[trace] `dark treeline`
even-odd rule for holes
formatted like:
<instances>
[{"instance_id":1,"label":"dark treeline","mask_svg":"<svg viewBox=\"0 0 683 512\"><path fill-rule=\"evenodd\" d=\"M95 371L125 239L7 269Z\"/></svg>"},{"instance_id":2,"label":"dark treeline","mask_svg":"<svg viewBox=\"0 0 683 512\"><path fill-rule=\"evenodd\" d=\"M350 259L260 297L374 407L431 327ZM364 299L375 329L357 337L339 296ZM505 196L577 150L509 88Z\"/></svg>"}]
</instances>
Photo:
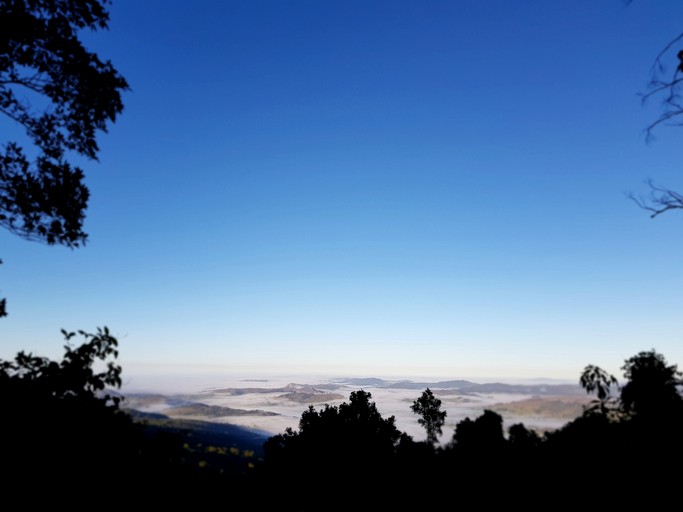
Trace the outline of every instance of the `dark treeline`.
<instances>
[{"instance_id":1,"label":"dark treeline","mask_svg":"<svg viewBox=\"0 0 683 512\"><path fill-rule=\"evenodd\" d=\"M104 328L93 334L78 332L85 339L79 346L71 343L76 333L64 333L67 342L62 362L20 352L13 361L0 361L0 398L3 404L2 443L3 489L28 505L88 509L101 502L112 506L178 507L217 506L230 510L395 510L433 508L446 509L512 507L542 510L571 507L586 509L645 506L651 511L671 501L681 477L683 409L680 371L654 350L641 352L624 362L623 383L594 365L587 366L579 379L585 390L596 397L580 416L556 430L539 433L519 423L504 429L502 416L490 410L458 422L451 439L441 439L446 413L441 410L441 402L428 387L410 406L426 432L426 440L417 441L397 428L394 417L382 418L369 393L361 389L350 394L348 402L303 410L298 427L268 438L258 455L235 446L209 445L179 431L160 427L150 419L134 416L124 408L125 400L116 390L121 383L116 339Z\"/></svg>"}]
</instances>

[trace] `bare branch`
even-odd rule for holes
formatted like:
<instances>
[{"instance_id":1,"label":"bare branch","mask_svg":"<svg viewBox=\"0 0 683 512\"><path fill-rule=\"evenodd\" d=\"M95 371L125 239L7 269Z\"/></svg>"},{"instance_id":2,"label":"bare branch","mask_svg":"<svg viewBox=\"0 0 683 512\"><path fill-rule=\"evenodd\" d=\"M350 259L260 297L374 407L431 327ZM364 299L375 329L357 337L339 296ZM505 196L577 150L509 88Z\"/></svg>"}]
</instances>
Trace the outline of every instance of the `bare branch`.
<instances>
[{"instance_id":1,"label":"bare branch","mask_svg":"<svg viewBox=\"0 0 683 512\"><path fill-rule=\"evenodd\" d=\"M683 115L683 106L680 102L681 89L683 86L683 77L680 76L683 71L683 50L678 51L676 57L678 61L671 77L667 79L660 78L666 71L667 67L664 61L677 43L683 44L683 32L674 37L659 53L654 60L652 68L648 93L641 94L642 102L644 102L655 96L664 95L663 102L664 111L656 120L648 125L645 130L646 138L648 141L652 139L652 133L655 128L673 119Z\"/></svg>"},{"instance_id":2,"label":"bare branch","mask_svg":"<svg viewBox=\"0 0 683 512\"><path fill-rule=\"evenodd\" d=\"M673 46L677 42L683 39L683 32L682 32L667 44L658 55L655 60L655 64L659 66L663 70L663 66L661 62L663 57Z\"/></svg>"},{"instance_id":3,"label":"bare branch","mask_svg":"<svg viewBox=\"0 0 683 512\"><path fill-rule=\"evenodd\" d=\"M646 184L650 187L650 195L646 197L636 197L632 192L626 195L637 204L641 208L650 212L650 217L654 218L663 213L672 210L683 209L683 194L677 192L673 190L654 185L653 180L647 180Z\"/></svg>"}]
</instances>

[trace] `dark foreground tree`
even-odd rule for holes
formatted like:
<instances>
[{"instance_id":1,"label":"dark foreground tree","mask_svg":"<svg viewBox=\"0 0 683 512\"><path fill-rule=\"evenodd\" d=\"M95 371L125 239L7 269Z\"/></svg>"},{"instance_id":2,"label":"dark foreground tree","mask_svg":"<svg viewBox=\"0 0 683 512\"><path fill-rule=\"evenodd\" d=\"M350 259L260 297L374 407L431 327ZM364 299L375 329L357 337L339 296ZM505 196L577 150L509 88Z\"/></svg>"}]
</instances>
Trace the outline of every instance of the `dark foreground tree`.
<instances>
[{"instance_id":1,"label":"dark foreground tree","mask_svg":"<svg viewBox=\"0 0 683 512\"><path fill-rule=\"evenodd\" d=\"M301 417L298 430L288 428L284 433L269 438L264 445L264 460L260 485L266 487L273 499L272 508L301 511L328 509L376 510L398 498L406 503L405 487L397 479L402 476L399 471L397 452L401 444L409 443L413 440L397 429L394 416L383 418L368 392L361 390L350 393L349 401L336 406L327 404L318 411L311 404ZM316 490L339 489L334 497L328 494L321 502L315 499Z\"/></svg>"},{"instance_id":2,"label":"dark foreground tree","mask_svg":"<svg viewBox=\"0 0 683 512\"><path fill-rule=\"evenodd\" d=\"M669 365L663 355L653 350L643 351L626 360L623 366L624 376L627 380L621 391L621 407L624 414L641 420L666 422L683 416L683 398L680 393L680 387L683 383L682 376L676 365Z\"/></svg>"},{"instance_id":3,"label":"dark foreground tree","mask_svg":"<svg viewBox=\"0 0 683 512\"><path fill-rule=\"evenodd\" d=\"M22 487L29 484L53 491L72 485L85 491L102 479L117 478L124 462L131 460L140 446L137 432L129 417L119 409L120 396L107 391L119 386L121 368L113 362L117 355L117 341L106 328L94 334L79 332L86 339L82 345L75 347L69 343L75 334L63 332L67 341L64 358L59 362L20 351L13 361L0 361L0 399L3 409L3 420L0 424L0 441L2 445L1 464L5 467L3 473L11 484L6 488Z\"/></svg>"},{"instance_id":4,"label":"dark foreground tree","mask_svg":"<svg viewBox=\"0 0 683 512\"><path fill-rule=\"evenodd\" d=\"M489 458L495 458L501 454L505 441L502 416L498 413L486 408L481 415L473 420L468 417L457 423L449 447L455 450L459 457L468 458L477 463L489 463Z\"/></svg>"},{"instance_id":5,"label":"dark foreground tree","mask_svg":"<svg viewBox=\"0 0 683 512\"><path fill-rule=\"evenodd\" d=\"M379 461L383 461L393 454L401 438L401 433L395 425L395 417L383 418L371 400L372 395L368 392L361 390L351 393L349 401L336 406L326 405L318 411L311 404L300 418L298 431L289 428L282 434L270 438L265 447L265 461L273 466L285 461L303 473L309 473L313 469L312 477L321 470L325 473L335 473L341 477L347 473L347 469L357 466L368 468Z\"/></svg>"},{"instance_id":6,"label":"dark foreground tree","mask_svg":"<svg viewBox=\"0 0 683 512\"><path fill-rule=\"evenodd\" d=\"M86 29L94 31L108 28L109 15L106 7L110 0L2 0L0 4L0 111L8 122L24 130L26 145L11 139L3 142L0 154L0 226L25 239L75 248L85 243L87 237L83 226L89 195L81 168L68 162L71 153L97 162L99 149L97 142L98 132L107 132L108 122L114 122L123 109L121 94L128 89L128 84L110 62L87 50L79 38L79 31ZM0 316L6 315L5 300L0 301Z\"/></svg>"},{"instance_id":7,"label":"dark foreground tree","mask_svg":"<svg viewBox=\"0 0 683 512\"><path fill-rule=\"evenodd\" d=\"M562 486L585 485L590 481L596 492L591 507L607 505L620 508L638 506L665 508L669 499L668 490L678 485L679 466L683 451L683 400L680 394L681 376L676 365L669 365L661 354L652 350L641 352L626 360L623 366L624 381L617 399L610 399L610 389L617 380L594 365L587 366L580 381L588 392L597 392L599 398L593 407L586 408L581 416L555 431L546 433L542 451L544 456L540 464L545 473L541 475L541 483L548 487L560 482ZM614 492L615 489L628 489L628 493Z\"/></svg>"},{"instance_id":8,"label":"dark foreground tree","mask_svg":"<svg viewBox=\"0 0 683 512\"><path fill-rule=\"evenodd\" d=\"M619 387L618 379L601 368L595 365L587 365L584 369L579 379L580 384L589 394L594 393L598 396L583 409L585 414L598 413L607 416L617 414L616 410L618 406L616 398L611 394L611 389Z\"/></svg>"},{"instance_id":9,"label":"dark foreground tree","mask_svg":"<svg viewBox=\"0 0 683 512\"><path fill-rule=\"evenodd\" d=\"M2 407L0 426L0 467L6 500L19 500L34 508L66 508L77 511L91 510L94 502L105 501L110 508L121 508L132 503L153 507L210 505L214 500L209 491L221 488L227 492L226 483L212 473L188 464L182 437L171 431L149 429L144 422L137 421L121 407L123 398L118 389L121 383L121 367L116 363L118 341L104 328L94 333L63 333L66 339L65 354L60 362L20 351L13 360L0 360L0 403ZM80 346L71 345L77 334L85 340Z\"/></svg>"}]
</instances>

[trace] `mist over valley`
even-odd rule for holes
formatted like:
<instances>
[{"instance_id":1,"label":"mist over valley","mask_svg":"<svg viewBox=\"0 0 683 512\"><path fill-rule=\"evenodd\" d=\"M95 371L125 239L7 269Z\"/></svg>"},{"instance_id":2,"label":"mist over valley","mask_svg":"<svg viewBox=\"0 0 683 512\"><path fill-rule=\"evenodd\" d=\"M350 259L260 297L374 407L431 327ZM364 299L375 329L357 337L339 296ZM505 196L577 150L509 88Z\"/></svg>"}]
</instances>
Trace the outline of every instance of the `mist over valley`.
<instances>
[{"instance_id":1,"label":"mist over valley","mask_svg":"<svg viewBox=\"0 0 683 512\"><path fill-rule=\"evenodd\" d=\"M238 426L266 437L282 433L288 428L297 429L302 414L310 405L321 411L326 405L335 406L348 401L350 393L361 389L370 393L383 417L395 416L397 428L410 435L417 441L424 440L426 434L410 406L427 387L442 401L442 410L448 412L440 442L445 443L451 439L456 424L467 417L474 419L489 409L501 414L506 430L511 424L520 423L540 433L558 428L580 415L584 407L592 398L577 384L555 383L528 383L514 384L498 382L477 383L466 380L425 381L404 379L392 380L378 378L334 377L287 376L247 377L220 377L213 381L221 384L211 386L209 378L202 384L196 381L183 392L179 392L176 384L173 391L158 391L162 383L122 387L123 407L143 413L159 415L178 420L193 420L218 424Z\"/></svg>"}]
</instances>

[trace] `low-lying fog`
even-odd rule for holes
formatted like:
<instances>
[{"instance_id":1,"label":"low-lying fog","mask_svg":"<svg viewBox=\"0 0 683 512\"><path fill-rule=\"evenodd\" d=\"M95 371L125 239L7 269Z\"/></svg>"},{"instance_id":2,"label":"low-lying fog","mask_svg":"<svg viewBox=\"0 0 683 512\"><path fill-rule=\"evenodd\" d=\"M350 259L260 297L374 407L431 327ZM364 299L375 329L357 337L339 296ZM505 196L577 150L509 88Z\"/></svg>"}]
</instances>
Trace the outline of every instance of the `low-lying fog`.
<instances>
[{"instance_id":1,"label":"low-lying fog","mask_svg":"<svg viewBox=\"0 0 683 512\"><path fill-rule=\"evenodd\" d=\"M350 393L362 389L370 394L383 418L395 416L397 428L419 440L426 439L424 428L417 423L418 417L409 408L428 386L442 402L442 409L447 412L446 423L440 440L444 443L450 440L456 424L467 417L474 419L487 408L493 408L497 404L521 401L535 396L531 388L529 393L473 392L461 393L456 390L439 389L435 381L409 380L429 384L416 389L392 388L386 386L397 381L387 379L382 382L363 381L361 386L357 380L308 376L269 376L265 377L216 375L212 376L188 376L150 375L135 377L125 381L121 389L122 393L129 396L131 405L139 394L159 394L189 402L251 411L256 410L278 413L276 416L253 415L208 417L196 416L183 416L184 418L201 419L219 423L227 423L261 431L269 435L281 434L288 426L296 430L302 413L308 408L309 403L320 411L326 403L335 406L348 401ZM505 432L513 423L523 423L527 428L541 431L557 428L567 423L568 419L552 414L518 414L502 411ZM161 400L149 402L136 408L148 412L158 412L173 417L172 403ZM282 389L291 384L311 386L325 397L293 395ZM569 398L578 403L590 399L580 390ZM339 398L330 398L330 394L338 394ZM231 394L228 390L241 390Z\"/></svg>"}]
</instances>

